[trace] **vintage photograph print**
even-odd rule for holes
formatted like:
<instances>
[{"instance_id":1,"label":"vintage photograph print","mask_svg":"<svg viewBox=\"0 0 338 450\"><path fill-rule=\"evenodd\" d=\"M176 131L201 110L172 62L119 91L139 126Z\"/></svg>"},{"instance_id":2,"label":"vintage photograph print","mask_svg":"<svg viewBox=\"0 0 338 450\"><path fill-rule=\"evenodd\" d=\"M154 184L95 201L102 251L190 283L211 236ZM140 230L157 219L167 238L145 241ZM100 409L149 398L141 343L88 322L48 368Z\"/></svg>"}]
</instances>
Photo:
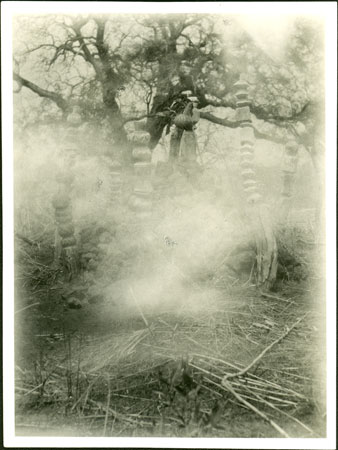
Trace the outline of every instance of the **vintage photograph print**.
<instances>
[{"instance_id":1,"label":"vintage photograph print","mask_svg":"<svg viewBox=\"0 0 338 450\"><path fill-rule=\"evenodd\" d=\"M331 448L326 440L332 431L332 402L336 396L329 379L335 376L335 293L334 261L327 259L335 253L335 169L336 31L333 26L333 53L329 49L328 29L336 13L336 3L304 7L291 3L280 10L271 3L248 6L220 3L185 5L153 3L63 3L13 2L4 2L7 31L3 60L6 95L3 101L4 134L4 202L13 202L4 212L4 251L9 250L4 295L5 395L11 397L5 405L5 433L23 447L45 442L47 447L65 441L91 447L98 438L101 446L139 446L158 437L165 448L184 439L197 449L209 437L212 447L225 448L248 437L245 448L265 448L258 438L274 446L308 439L308 448ZM328 57L333 71L332 85L328 85Z\"/></svg>"}]
</instances>

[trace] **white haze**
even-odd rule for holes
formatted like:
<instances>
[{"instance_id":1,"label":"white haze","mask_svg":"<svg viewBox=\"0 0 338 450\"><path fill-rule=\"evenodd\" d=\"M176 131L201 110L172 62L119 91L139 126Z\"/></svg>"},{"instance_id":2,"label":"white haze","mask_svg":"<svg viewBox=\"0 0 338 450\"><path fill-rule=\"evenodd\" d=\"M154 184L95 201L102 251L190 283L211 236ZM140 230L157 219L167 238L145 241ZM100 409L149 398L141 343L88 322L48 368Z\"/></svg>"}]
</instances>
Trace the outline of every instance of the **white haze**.
<instances>
[{"instance_id":1,"label":"white haze","mask_svg":"<svg viewBox=\"0 0 338 450\"><path fill-rule=\"evenodd\" d=\"M113 316L118 309L135 313L137 305L153 312L169 309L184 312L197 310L208 311L219 295L212 286L215 281L214 276L221 274L225 287L235 280L227 277L225 263L227 255L239 243L247 244L252 237L250 229L244 229L242 213L244 204L239 167L238 137L236 130L227 132L212 124L210 142L203 144L206 122L201 121L197 131L202 158L206 168L196 189L179 177L170 181L167 187L173 190L166 198L159 198L154 204L153 218L143 223L124 203L118 210L111 199L110 172L105 158L91 149L84 147L78 149L71 171L75 177L71 194L74 222L77 234L84 227L95 221L107 227L115 236L110 244L105 247L106 256L92 277L92 289L98 293L103 294L106 302L101 313ZM50 201L58 188L54 175L60 170L69 170L66 152L45 126L31 131L30 137L17 142L15 153L16 228L31 237L44 228L52 235L54 228L54 212ZM259 170L271 178L259 180L264 192L264 181L266 181L266 197L271 207L275 206L280 192L282 172L280 167L282 148L257 140L256 162ZM303 164L300 164L299 185L303 185L308 175L308 160L303 156ZM128 270L112 274L117 258L128 259ZM162 153L162 159L166 159L167 136L153 154ZM170 248L165 244L165 235L178 244ZM126 187L131 189L130 178ZM303 191L304 198L309 194ZM130 253L132 247L137 250Z\"/></svg>"},{"instance_id":2,"label":"white haze","mask_svg":"<svg viewBox=\"0 0 338 450\"><path fill-rule=\"evenodd\" d=\"M296 18L295 16L283 15L248 15L242 14L244 15L236 16L236 20L251 37L260 48L273 59L280 62L283 59L285 47L295 22Z\"/></svg>"}]
</instances>

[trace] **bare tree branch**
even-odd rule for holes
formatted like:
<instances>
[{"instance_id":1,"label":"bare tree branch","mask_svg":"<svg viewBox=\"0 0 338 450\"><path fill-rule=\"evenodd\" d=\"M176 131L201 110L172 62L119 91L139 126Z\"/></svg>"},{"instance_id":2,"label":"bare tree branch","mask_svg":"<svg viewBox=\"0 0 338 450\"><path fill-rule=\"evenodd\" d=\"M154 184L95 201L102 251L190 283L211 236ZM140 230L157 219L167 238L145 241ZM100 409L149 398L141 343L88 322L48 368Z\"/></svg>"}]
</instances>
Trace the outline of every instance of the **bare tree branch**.
<instances>
[{"instance_id":1,"label":"bare tree branch","mask_svg":"<svg viewBox=\"0 0 338 450\"><path fill-rule=\"evenodd\" d=\"M102 68L98 60L95 59L93 54L90 51L85 41L85 37L81 34L81 29L84 24L82 20L81 22L74 23L72 27L72 28L75 33L75 41L76 39L80 43L80 47L83 52L85 60L90 63L93 67L99 79L102 80L103 78Z\"/></svg>"},{"instance_id":2,"label":"bare tree branch","mask_svg":"<svg viewBox=\"0 0 338 450\"><path fill-rule=\"evenodd\" d=\"M61 110L65 112L69 109L69 102L64 99L60 94L44 89L40 87L34 83L22 77L18 73L13 73L13 79L21 86L25 87L29 89L41 97L49 99L56 103Z\"/></svg>"},{"instance_id":3,"label":"bare tree branch","mask_svg":"<svg viewBox=\"0 0 338 450\"><path fill-rule=\"evenodd\" d=\"M140 120L151 117L155 117L156 115L157 114L152 115L148 114L144 114L142 115L136 116L132 116L124 118L123 123L123 124L127 124L126 123Z\"/></svg>"},{"instance_id":4,"label":"bare tree branch","mask_svg":"<svg viewBox=\"0 0 338 450\"><path fill-rule=\"evenodd\" d=\"M200 111L200 118L225 127L235 129L240 127L240 122L230 120L226 119L220 118L208 112L204 112ZM287 136L278 136L271 134L265 133L260 131L255 127L253 127L254 133L256 139L262 139L270 141L279 144L284 144L287 140ZM123 120L124 125L129 122L141 120L145 118L157 117L157 114L145 114L127 117Z\"/></svg>"},{"instance_id":5,"label":"bare tree branch","mask_svg":"<svg viewBox=\"0 0 338 450\"><path fill-rule=\"evenodd\" d=\"M217 124L231 128L235 128L239 127L240 123L235 121L231 121L227 119L223 119L216 116L208 112L202 112L201 110L200 114L200 118L208 120L213 123Z\"/></svg>"},{"instance_id":6,"label":"bare tree branch","mask_svg":"<svg viewBox=\"0 0 338 450\"><path fill-rule=\"evenodd\" d=\"M252 104L250 108L251 112L256 118L275 125L282 128L289 128L290 124L294 123L296 121L302 120L306 113L308 108L311 104L311 102L306 102L303 106L299 112L295 113L291 116L287 117L279 115L273 115L269 113L262 107L258 105ZM198 91L197 96L199 101L200 107L210 106L221 107L226 107L234 109L236 108L236 103L235 99L225 99L220 96L213 95L214 98L207 97L203 91Z\"/></svg>"},{"instance_id":7,"label":"bare tree branch","mask_svg":"<svg viewBox=\"0 0 338 450\"><path fill-rule=\"evenodd\" d=\"M220 118L208 112L200 112L200 118L204 119L216 124L224 126L230 128L236 128L240 127L240 122L230 120L226 119ZM271 141L280 144L286 143L286 137L282 137L276 136L259 131L256 127L253 128L256 139L262 139Z\"/></svg>"}]
</instances>

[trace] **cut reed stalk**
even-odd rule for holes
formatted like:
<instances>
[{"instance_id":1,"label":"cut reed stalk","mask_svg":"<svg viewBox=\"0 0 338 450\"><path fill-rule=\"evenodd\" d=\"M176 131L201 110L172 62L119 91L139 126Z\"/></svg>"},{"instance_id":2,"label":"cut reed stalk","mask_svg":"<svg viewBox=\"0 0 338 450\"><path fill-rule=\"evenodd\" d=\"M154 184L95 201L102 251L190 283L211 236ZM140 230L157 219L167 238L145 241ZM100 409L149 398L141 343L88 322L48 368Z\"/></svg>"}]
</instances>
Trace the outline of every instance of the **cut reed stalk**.
<instances>
[{"instance_id":1,"label":"cut reed stalk","mask_svg":"<svg viewBox=\"0 0 338 450\"><path fill-rule=\"evenodd\" d=\"M110 403L110 398L111 394L110 385L110 380L108 376L107 379L107 400L105 418L103 432L103 434L104 438L106 435L106 431L108 422Z\"/></svg>"},{"instance_id":2,"label":"cut reed stalk","mask_svg":"<svg viewBox=\"0 0 338 450\"><path fill-rule=\"evenodd\" d=\"M228 391L232 393L237 400L242 403L250 409L256 414L266 421L285 438L289 438L290 437L286 432L285 430L280 427L277 423L268 417L268 416L242 397L239 393L234 390L230 382L226 381L225 382L223 378L222 383L222 384Z\"/></svg>"},{"instance_id":3,"label":"cut reed stalk","mask_svg":"<svg viewBox=\"0 0 338 450\"><path fill-rule=\"evenodd\" d=\"M253 366L257 364L272 347L276 345L284 339L309 313L307 313L300 318L282 335L265 348L248 366L234 374L227 374L223 379L224 383L225 382L231 378L242 376L248 372Z\"/></svg>"},{"instance_id":4,"label":"cut reed stalk","mask_svg":"<svg viewBox=\"0 0 338 450\"><path fill-rule=\"evenodd\" d=\"M279 413L287 417L298 424L313 435L315 435L314 431L308 426L306 425L298 419L290 414L278 408L272 403L268 401L263 398L258 394L254 393L254 395L264 403L271 408L275 410Z\"/></svg>"}]
</instances>

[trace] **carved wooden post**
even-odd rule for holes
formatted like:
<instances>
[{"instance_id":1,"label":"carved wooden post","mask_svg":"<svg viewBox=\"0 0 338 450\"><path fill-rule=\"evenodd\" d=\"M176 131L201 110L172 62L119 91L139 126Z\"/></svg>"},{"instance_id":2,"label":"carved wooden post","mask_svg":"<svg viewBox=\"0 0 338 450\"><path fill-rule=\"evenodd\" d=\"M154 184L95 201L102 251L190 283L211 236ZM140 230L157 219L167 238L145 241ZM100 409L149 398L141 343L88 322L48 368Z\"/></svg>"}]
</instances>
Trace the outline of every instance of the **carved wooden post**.
<instances>
[{"instance_id":1,"label":"carved wooden post","mask_svg":"<svg viewBox=\"0 0 338 450\"><path fill-rule=\"evenodd\" d=\"M135 130L129 137L130 141L132 142L133 148L132 154L134 163L134 185L133 194L129 202L130 208L136 212L139 217L147 217L151 214L152 204L152 198L153 188L151 182L151 153L148 147L149 137L149 133L141 130Z\"/></svg>"},{"instance_id":2,"label":"carved wooden post","mask_svg":"<svg viewBox=\"0 0 338 450\"><path fill-rule=\"evenodd\" d=\"M112 200L115 201L119 201L121 196L122 188L121 168L121 164L117 161L112 161L110 165L111 187L111 192Z\"/></svg>"},{"instance_id":3,"label":"carved wooden post","mask_svg":"<svg viewBox=\"0 0 338 450\"><path fill-rule=\"evenodd\" d=\"M293 194L295 177L298 163L298 144L293 140L291 140L285 144L285 151L283 165L283 183L281 204L280 215L280 220L283 225L287 221L290 209Z\"/></svg>"},{"instance_id":4,"label":"carved wooden post","mask_svg":"<svg viewBox=\"0 0 338 450\"><path fill-rule=\"evenodd\" d=\"M248 204L247 211L255 235L257 256L257 281L258 285L263 285L269 288L275 280L277 269L277 245L272 228L268 210L266 205L262 204L255 171L254 160L254 143L255 141L250 111L250 106L251 102L248 96L248 84L241 75L240 80L234 85L236 98L236 108L237 119L240 123L240 165L244 192Z\"/></svg>"},{"instance_id":5,"label":"carved wooden post","mask_svg":"<svg viewBox=\"0 0 338 450\"><path fill-rule=\"evenodd\" d=\"M76 108L67 116L67 128L64 134L64 141L63 145L65 154L63 167L55 177L59 185L58 193L54 197L52 202L55 210L55 220L56 224L55 241L55 247L54 264L59 265L60 261L63 256L68 270L71 275L75 275L78 270L76 250L76 244L75 231L73 223L72 210L70 194L74 177L71 171L71 168L74 162L79 145L79 137L77 128L81 121L81 117L78 110Z\"/></svg>"},{"instance_id":6,"label":"carved wooden post","mask_svg":"<svg viewBox=\"0 0 338 450\"><path fill-rule=\"evenodd\" d=\"M60 257L64 256L67 268L72 275L77 274L76 249L76 244L75 231L73 223L72 212L71 199L69 194L73 180L73 175L62 172L57 175L57 180L59 183L59 192L54 197L52 202L55 210L56 233L55 246L55 263L58 265L60 261Z\"/></svg>"},{"instance_id":7,"label":"carved wooden post","mask_svg":"<svg viewBox=\"0 0 338 450\"><path fill-rule=\"evenodd\" d=\"M249 204L256 204L261 200L261 196L258 191L254 163L254 145L255 139L251 120L250 103L247 90L248 86L247 82L241 79L234 86L236 90L236 118L239 123L240 121L240 165L244 192L246 193L246 199Z\"/></svg>"},{"instance_id":8,"label":"carved wooden post","mask_svg":"<svg viewBox=\"0 0 338 450\"><path fill-rule=\"evenodd\" d=\"M79 149L80 142L81 138L79 130L79 127L81 123L81 116L79 111L77 107L74 107L73 111L67 116L67 127L65 131L64 137L65 139L64 144L64 148L67 158L67 153L76 153Z\"/></svg>"}]
</instances>

